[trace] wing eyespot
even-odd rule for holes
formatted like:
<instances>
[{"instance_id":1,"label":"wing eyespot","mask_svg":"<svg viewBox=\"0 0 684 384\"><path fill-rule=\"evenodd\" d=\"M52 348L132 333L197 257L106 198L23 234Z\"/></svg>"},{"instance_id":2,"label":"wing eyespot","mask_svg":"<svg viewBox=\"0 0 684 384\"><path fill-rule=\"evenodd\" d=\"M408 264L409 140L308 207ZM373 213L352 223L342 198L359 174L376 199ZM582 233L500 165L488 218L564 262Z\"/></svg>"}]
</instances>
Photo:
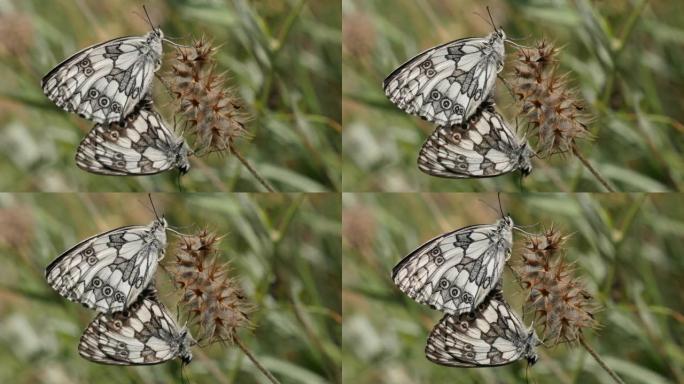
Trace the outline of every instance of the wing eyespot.
<instances>
[{"instance_id":1,"label":"wing eyespot","mask_svg":"<svg viewBox=\"0 0 684 384\"><path fill-rule=\"evenodd\" d=\"M445 278L441 278L438 283L439 287L443 289L444 289L448 288L450 284L448 280Z\"/></svg>"},{"instance_id":2,"label":"wing eyespot","mask_svg":"<svg viewBox=\"0 0 684 384\"><path fill-rule=\"evenodd\" d=\"M94 99L98 97L99 96L99 92L96 89L92 88L88 90L88 97L91 97L89 98Z\"/></svg>"},{"instance_id":3,"label":"wing eyespot","mask_svg":"<svg viewBox=\"0 0 684 384\"><path fill-rule=\"evenodd\" d=\"M96 288L98 288L102 286L102 284L103 284L101 279L97 277L94 277L92 281L92 286Z\"/></svg>"},{"instance_id":4,"label":"wing eyespot","mask_svg":"<svg viewBox=\"0 0 684 384\"><path fill-rule=\"evenodd\" d=\"M102 290L103 295L107 297L111 296L113 293L113 288L109 286L105 286Z\"/></svg>"}]
</instances>

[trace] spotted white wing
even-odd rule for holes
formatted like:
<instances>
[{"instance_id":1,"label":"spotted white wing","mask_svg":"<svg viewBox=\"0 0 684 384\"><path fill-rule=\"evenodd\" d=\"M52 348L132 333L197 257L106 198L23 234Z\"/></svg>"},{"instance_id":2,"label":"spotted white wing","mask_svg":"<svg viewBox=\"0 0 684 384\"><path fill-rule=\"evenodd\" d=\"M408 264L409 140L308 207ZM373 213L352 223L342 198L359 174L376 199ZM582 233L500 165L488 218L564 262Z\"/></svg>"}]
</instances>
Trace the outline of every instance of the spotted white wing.
<instances>
[{"instance_id":1,"label":"spotted white wing","mask_svg":"<svg viewBox=\"0 0 684 384\"><path fill-rule=\"evenodd\" d=\"M428 338L425 352L428 359L435 363L448 366L463 367L499 366L509 364L524 358L532 365L539 359L534 348L541 343L532 328L526 329L519 317L514 313L502 296L498 286L475 311L459 315L445 315L434 328Z\"/></svg>"},{"instance_id":2,"label":"spotted white wing","mask_svg":"<svg viewBox=\"0 0 684 384\"><path fill-rule=\"evenodd\" d=\"M471 311L484 300L501 276L505 262L510 255L512 244L512 236L513 220L508 216L491 225L474 225L441 235L429 241L407 256L395 266L392 272L392 278L396 286L410 297L420 303L450 314L459 314Z\"/></svg>"},{"instance_id":3,"label":"spotted white wing","mask_svg":"<svg viewBox=\"0 0 684 384\"><path fill-rule=\"evenodd\" d=\"M74 112L87 119L104 124L123 121L124 117L131 113L140 100L149 90L154 74L161 64L163 33L158 28L143 36L118 38L83 49L58 65L42 78L41 85L46 96L61 108L69 112Z\"/></svg>"},{"instance_id":4,"label":"spotted white wing","mask_svg":"<svg viewBox=\"0 0 684 384\"><path fill-rule=\"evenodd\" d=\"M472 118L465 124L453 126L439 126L422 146L418 158L418 166L421 171L434 176L449 178L475 178L492 177L519 170L525 175L529 175L532 169L530 158L533 152L526 142L521 142L513 132L500 114L494 110L494 105L486 102Z\"/></svg>"},{"instance_id":5,"label":"spotted white wing","mask_svg":"<svg viewBox=\"0 0 684 384\"><path fill-rule=\"evenodd\" d=\"M111 313L121 311L130 306L153 278L159 260L163 258L166 245L166 221L162 218L154 221L147 226L127 226L96 235L81 242L62 254L47 267L45 273L47 281L60 295L72 301L80 303L89 308L105 313Z\"/></svg>"},{"instance_id":6,"label":"spotted white wing","mask_svg":"<svg viewBox=\"0 0 684 384\"><path fill-rule=\"evenodd\" d=\"M195 342L186 328L180 328L164 306L158 299L155 288L148 288L143 292L135 303L127 310L113 314L99 314L91 323L83 333L78 347L79 353L82 357L97 363L119 365L149 365L162 363L178 357L186 364L192 360L191 347Z\"/></svg>"},{"instance_id":7,"label":"spotted white wing","mask_svg":"<svg viewBox=\"0 0 684 384\"><path fill-rule=\"evenodd\" d=\"M447 126L460 124L471 116L477 108L489 95L495 84L497 74L503 68L505 35L502 30L498 30L483 38L469 38L457 40L424 51L398 68L384 80L383 87L388 98L401 109L410 114L418 115L428 121Z\"/></svg>"},{"instance_id":8,"label":"spotted white wing","mask_svg":"<svg viewBox=\"0 0 684 384\"><path fill-rule=\"evenodd\" d=\"M188 159L188 146L182 138L177 138L164 123L159 113L153 110L151 104L129 115L123 123L97 124L83 140L77 149L76 162L81 169L94 173L108 175L149 175L159 173L174 168L178 168L182 174L187 173L190 167Z\"/></svg>"}]
</instances>

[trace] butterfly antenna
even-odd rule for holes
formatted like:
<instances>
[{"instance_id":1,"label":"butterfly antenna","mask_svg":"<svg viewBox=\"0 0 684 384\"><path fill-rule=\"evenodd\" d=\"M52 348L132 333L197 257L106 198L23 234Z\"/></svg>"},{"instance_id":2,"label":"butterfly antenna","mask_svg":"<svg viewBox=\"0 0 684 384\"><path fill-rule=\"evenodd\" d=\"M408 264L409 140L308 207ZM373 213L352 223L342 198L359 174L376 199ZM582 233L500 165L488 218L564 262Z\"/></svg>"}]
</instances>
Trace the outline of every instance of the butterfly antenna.
<instances>
[{"instance_id":1,"label":"butterfly antenna","mask_svg":"<svg viewBox=\"0 0 684 384\"><path fill-rule=\"evenodd\" d=\"M482 199L478 199L478 201L479 201L489 208L493 210L493 211L498 213L498 210L493 206L488 203L484 200Z\"/></svg>"},{"instance_id":2,"label":"butterfly antenna","mask_svg":"<svg viewBox=\"0 0 684 384\"><path fill-rule=\"evenodd\" d=\"M151 204L152 208L152 209L157 220L161 219L160 218L156 210L156 208L152 199L151 194L152 193L148 193L148 198Z\"/></svg>"},{"instance_id":3,"label":"butterfly antenna","mask_svg":"<svg viewBox=\"0 0 684 384\"><path fill-rule=\"evenodd\" d=\"M496 24L494 24L494 18L492 16L492 12L489 8L489 4L486 8L487 8L487 14L489 14L489 21L493 22L492 23L492 27L496 30Z\"/></svg>"},{"instance_id":4,"label":"butterfly antenna","mask_svg":"<svg viewBox=\"0 0 684 384\"><path fill-rule=\"evenodd\" d=\"M501 193L499 192L497 192L497 197L499 205L499 210L501 214L501 217L503 217L505 216L503 211L502 208L501 199L500 197Z\"/></svg>"},{"instance_id":5,"label":"butterfly antenna","mask_svg":"<svg viewBox=\"0 0 684 384\"><path fill-rule=\"evenodd\" d=\"M145 5L143 3L143 7L147 20L149 24L152 28L154 30L158 29L159 28L155 28L153 23L152 22L148 12Z\"/></svg>"},{"instance_id":6,"label":"butterfly antenna","mask_svg":"<svg viewBox=\"0 0 684 384\"><path fill-rule=\"evenodd\" d=\"M170 40L165 37L162 40L167 43L172 45L176 47L183 48L192 48L192 46L179 44L174 42Z\"/></svg>"}]
</instances>

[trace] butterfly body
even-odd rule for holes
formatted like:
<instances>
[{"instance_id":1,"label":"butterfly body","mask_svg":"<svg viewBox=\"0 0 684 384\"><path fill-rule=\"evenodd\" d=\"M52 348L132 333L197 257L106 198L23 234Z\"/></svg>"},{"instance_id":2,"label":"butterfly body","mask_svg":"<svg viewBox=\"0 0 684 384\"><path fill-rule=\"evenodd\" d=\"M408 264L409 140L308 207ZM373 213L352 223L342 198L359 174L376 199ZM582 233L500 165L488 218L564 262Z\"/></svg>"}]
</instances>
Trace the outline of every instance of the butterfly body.
<instances>
[{"instance_id":1,"label":"butterfly body","mask_svg":"<svg viewBox=\"0 0 684 384\"><path fill-rule=\"evenodd\" d=\"M526 141L520 140L510 128L503 117L495 110L493 102L486 101L475 115L465 124L447 127L443 126L437 127L432 135L426 140L421 149L418 158L418 166L421 171L434 176L449 178L473 178L492 177L519 170L525 176L531 174L532 166L530 158L534 153Z\"/></svg>"},{"instance_id":2,"label":"butterfly body","mask_svg":"<svg viewBox=\"0 0 684 384\"><path fill-rule=\"evenodd\" d=\"M149 91L154 74L161 65L163 32L159 29L154 29L145 35L138 37L121 37L83 49L65 60L43 77L41 85L46 96L59 107L69 112L74 112L87 119L100 123L121 122L135 107L142 98Z\"/></svg>"},{"instance_id":3,"label":"butterfly body","mask_svg":"<svg viewBox=\"0 0 684 384\"><path fill-rule=\"evenodd\" d=\"M427 359L438 364L457 367L474 367L497 366L509 364L524 358L531 365L537 362L536 346L541 344L533 328L527 329L519 318L504 300L501 293L499 284L481 305L473 312L459 315L445 315L433 329L428 339L425 351Z\"/></svg>"},{"instance_id":4,"label":"butterfly body","mask_svg":"<svg viewBox=\"0 0 684 384\"><path fill-rule=\"evenodd\" d=\"M192 361L192 354L190 349L196 342L185 327L179 327L162 303L158 301L156 289L148 288L143 292L135 303L125 311L112 314L99 314L83 333L78 349L81 356L97 363L117 365L149 365L162 363L179 357L185 365Z\"/></svg>"},{"instance_id":5,"label":"butterfly body","mask_svg":"<svg viewBox=\"0 0 684 384\"><path fill-rule=\"evenodd\" d=\"M190 151L183 137L176 137L173 133L164 123L160 115L152 107L150 103L127 117L124 123L97 124L83 140L77 149L76 162L81 169L97 174L112 175L149 175L159 173L177 167L183 175L191 169L188 157Z\"/></svg>"},{"instance_id":6,"label":"butterfly body","mask_svg":"<svg viewBox=\"0 0 684 384\"><path fill-rule=\"evenodd\" d=\"M84 240L62 254L47 267L45 274L47 281L59 294L72 301L80 303L89 308L105 313L119 312L130 306L153 278L159 261L163 258L166 245L166 219L160 218L145 226L131 226L118 228Z\"/></svg>"},{"instance_id":7,"label":"butterfly body","mask_svg":"<svg viewBox=\"0 0 684 384\"><path fill-rule=\"evenodd\" d=\"M428 305L435 309L451 314L458 314L470 312L481 303L499 280L506 260L510 257L510 252L513 242L512 236L513 220L507 216L490 225L474 225L441 235L427 242L407 256L393 268L392 278L397 287L417 302Z\"/></svg>"},{"instance_id":8,"label":"butterfly body","mask_svg":"<svg viewBox=\"0 0 684 384\"><path fill-rule=\"evenodd\" d=\"M488 97L495 84L497 73L503 69L505 53L504 43L506 36L500 28L483 38L469 38L456 40L427 50L419 54L398 68L384 80L383 87L388 98L401 109L410 114L416 115L439 126L450 126L460 124L474 114L479 105Z\"/></svg>"}]
</instances>

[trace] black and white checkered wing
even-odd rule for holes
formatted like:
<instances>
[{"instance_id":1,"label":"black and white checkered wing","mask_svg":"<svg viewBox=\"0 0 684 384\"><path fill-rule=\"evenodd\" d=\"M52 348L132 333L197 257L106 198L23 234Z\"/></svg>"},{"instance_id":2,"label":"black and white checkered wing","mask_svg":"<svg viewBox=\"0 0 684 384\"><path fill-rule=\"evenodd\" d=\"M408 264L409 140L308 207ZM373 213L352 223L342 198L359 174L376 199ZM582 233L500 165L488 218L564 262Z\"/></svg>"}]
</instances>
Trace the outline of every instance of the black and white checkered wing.
<instances>
[{"instance_id":1,"label":"black and white checkered wing","mask_svg":"<svg viewBox=\"0 0 684 384\"><path fill-rule=\"evenodd\" d=\"M445 315L433 329L427 341L425 352L428 359L435 363L448 366L461 367L477 367L506 365L524 358L532 365L539 359L534 349L540 342L532 328L526 329L523 323L504 300L498 286L475 311L458 315Z\"/></svg>"},{"instance_id":2,"label":"black and white checkered wing","mask_svg":"<svg viewBox=\"0 0 684 384\"><path fill-rule=\"evenodd\" d=\"M477 108L489 95L495 84L497 73L503 68L505 35L499 30L483 38L467 38L454 41L427 50L413 58L398 68L384 80L383 87L388 98L401 109L410 114L418 115L428 121L447 126L460 124L471 116Z\"/></svg>"},{"instance_id":3,"label":"black and white checkered wing","mask_svg":"<svg viewBox=\"0 0 684 384\"><path fill-rule=\"evenodd\" d=\"M83 333L78 347L80 356L97 363L119 365L149 365L162 363L178 357L186 364L190 362L192 358L190 347L196 343L187 330L178 326L166 308L158 300L156 292L153 288L147 288L129 309L115 314L99 314L91 323Z\"/></svg>"},{"instance_id":4,"label":"black and white checkered wing","mask_svg":"<svg viewBox=\"0 0 684 384\"><path fill-rule=\"evenodd\" d=\"M127 117L123 123L97 124L83 140L77 149L76 162L81 169L97 174L112 175L149 175L159 173L170 169L177 168L184 174L189 170L190 166L188 159L188 146L182 138L177 138L165 124L159 114L150 107L140 110Z\"/></svg>"},{"instance_id":5,"label":"black and white checkered wing","mask_svg":"<svg viewBox=\"0 0 684 384\"><path fill-rule=\"evenodd\" d=\"M89 308L105 313L119 312L129 307L152 279L159 261L164 255L166 244L166 220L159 219L146 226L131 226L119 228L86 239L62 254L45 269L46 280L54 290L69 300L80 303Z\"/></svg>"},{"instance_id":6,"label":"black and white checkered wing","mask_svg":"<svg viewBox=\"0 0 684 384\"><path fill-rule=\"evenodd\" d=\"M69 112L74 112L87 119L103 124L123 121L124 117L131 113L140 100L149 90L154 74L161 64L163 33L156 29L141 37L122 37L83 49L59 64L41 79L41 86L48 98L61 108Z\"/></svg>"},{"instance_id":7,"label":"black and white checkered wing","mask_svg":"<svg viewBox=\"0 0 684 384\"><path fill-rule=\"evenodd\" d=\"M490 107L482 108L465 124L450 127L444 126L437 127L433 133L422 146L418 158L418 166L421 171L434 176L449 178L478 178L499 176L519 169L524 175L528 175L532 169L530 158L533 152L526 142L521 142L499 113L495 111L492 103Z\"/></svg>"},{"instance_id":8,"label":"black and white checkered wing","mask_svg":"<svg viewBox=\"0 0 684 384\"><path fill-rule=\"evenodd\" d=\"M392 278L396 286L410 297L420 303L450 314L459 314L472 311L487 296L501 276L505 262L509 257L512 244L512 234L513 222L508 216L491 225L474 225L444 234L429 241L407 256L393 268Z\"/></svg>"}]
</instances>

